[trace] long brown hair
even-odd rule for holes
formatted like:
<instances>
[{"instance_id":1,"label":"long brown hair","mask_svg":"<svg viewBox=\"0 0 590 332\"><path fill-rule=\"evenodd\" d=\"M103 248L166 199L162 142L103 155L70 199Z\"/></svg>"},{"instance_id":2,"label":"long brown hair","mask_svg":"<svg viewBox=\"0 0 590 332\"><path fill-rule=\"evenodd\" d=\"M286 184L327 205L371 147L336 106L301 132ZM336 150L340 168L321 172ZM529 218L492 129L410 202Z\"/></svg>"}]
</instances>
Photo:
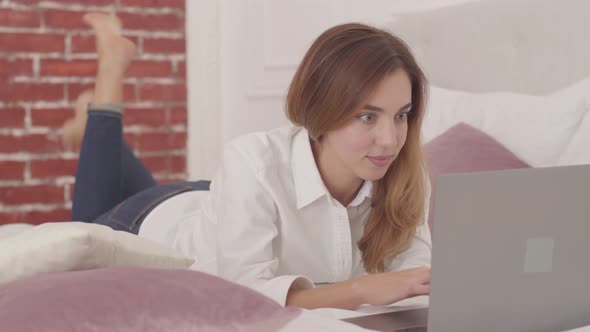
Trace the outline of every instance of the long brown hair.
<instances>
[{"instance_id":1,"label":"long brown hair","mask_svg":"<svg viewBox=\"0 0 590 332\"><path fill-rule=\"evenodd\" d=\"M287 115L291 122L307 129L312 140L318 141L325 132L341 127L350 120L354 112L386 76L397 70L404 70L410 78L412 87L412 108L409 119L406 143L384 177L374 183L372 195L372 207L361 238L357 244L362 253L363 262L366 270L371 273L385 271L385 262L406 248L414 236L418 225L424 221L425 195L425 178L420 139L420 130L424 113L427 94L427 84L425 76L417 64L408 46L399 38L386 31L358 23L351 23L333 27L321 34L311 46L297 70L291 83L286 102Z\"/></svg>"}]
</instances>

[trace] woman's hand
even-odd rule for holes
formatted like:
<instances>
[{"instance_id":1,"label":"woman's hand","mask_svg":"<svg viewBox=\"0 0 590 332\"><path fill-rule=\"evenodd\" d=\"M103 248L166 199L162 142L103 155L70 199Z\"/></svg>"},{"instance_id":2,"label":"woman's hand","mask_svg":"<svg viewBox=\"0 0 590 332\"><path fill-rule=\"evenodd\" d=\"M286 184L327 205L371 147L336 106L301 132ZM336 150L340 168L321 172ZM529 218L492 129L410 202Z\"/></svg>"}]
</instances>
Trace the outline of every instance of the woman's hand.
<instances>
[{"instance_id":1,"label":"woman's hand","mask_svg":"<svg viewBox=\"0 0 590 332\"><path fill-rule=\"evenodd\" d=\"M290 289L287 295L286 304L290 306L295 306L308 309L323 308L327 307L354 310L363 304L368 304L378 306L391 304L409 297L430 294L430 268L422 267L396 272L388 272L377 274L366 275L358 278L335 283L318 288L304 289Z\"/></svg>"},{"instance_id":2,"label":"woman's hand","mask_svg":"<svg viewBox=\"0 0 590 332\"><path fill-rule=\"evenodd\" d=\"M407 298L420 295L428 295L430 292L430 279L431 271L429 267L421 267L395 272L387 272L363 276L355 280L355 287L359 293L364 303L377 306L388 305Z\"/></svg>"}]
</instances>

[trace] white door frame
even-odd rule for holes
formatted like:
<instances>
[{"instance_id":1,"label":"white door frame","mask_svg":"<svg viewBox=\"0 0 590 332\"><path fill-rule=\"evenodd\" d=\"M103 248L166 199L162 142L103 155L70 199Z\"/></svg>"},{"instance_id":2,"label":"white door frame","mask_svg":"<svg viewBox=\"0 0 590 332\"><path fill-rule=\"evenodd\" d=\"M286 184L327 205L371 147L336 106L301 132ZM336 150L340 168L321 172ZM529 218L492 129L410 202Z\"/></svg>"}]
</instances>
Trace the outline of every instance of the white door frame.
<instances>
[{"instance_id":1,"label":"white door frame","mask_svg":"<svg viewBox=\"0 0 590 332\"><path fill-rule=\"evenodd\" d=\"M220 43L222 37L221 30L221 3L217 0L186 1L186 30L187 52L186 56L187 76L187 88L188 142L187 149L188 167L187 171L190 180L212 179L216 165L203 162L203 160L218 160L221 154L222 139L221 106Z\"/></svg>"}]
</instances>

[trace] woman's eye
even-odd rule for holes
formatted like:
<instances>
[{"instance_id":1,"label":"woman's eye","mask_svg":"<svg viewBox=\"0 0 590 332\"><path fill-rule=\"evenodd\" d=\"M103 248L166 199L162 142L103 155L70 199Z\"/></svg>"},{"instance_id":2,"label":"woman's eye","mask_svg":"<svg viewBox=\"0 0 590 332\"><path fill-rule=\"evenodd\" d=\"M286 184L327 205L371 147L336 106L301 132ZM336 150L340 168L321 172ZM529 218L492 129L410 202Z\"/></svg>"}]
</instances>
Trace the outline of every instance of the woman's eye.
<instances>
[{"instance_id":1,"label":"woman's eye","mask_svg":"<svg viewBox=\"0 0 590 332\"><path fill-rule=\"evenodd\" d=\"M372 114L364 114L360 116L359 115L359 120L360 119L364 122L370 122L374 120L375 118L376 117Z\"/></svg>"},{"instance_id":2,"label":"woman's eye","mask_svg":"<svg viewBox=\"0 0 590 332\"><path fill-rule=\"evenodd\" d=\"M409 112L404 112L397 114L397 118L401 120L407 119L407 118L409 114Z\"/></svg>"}]
</instances>

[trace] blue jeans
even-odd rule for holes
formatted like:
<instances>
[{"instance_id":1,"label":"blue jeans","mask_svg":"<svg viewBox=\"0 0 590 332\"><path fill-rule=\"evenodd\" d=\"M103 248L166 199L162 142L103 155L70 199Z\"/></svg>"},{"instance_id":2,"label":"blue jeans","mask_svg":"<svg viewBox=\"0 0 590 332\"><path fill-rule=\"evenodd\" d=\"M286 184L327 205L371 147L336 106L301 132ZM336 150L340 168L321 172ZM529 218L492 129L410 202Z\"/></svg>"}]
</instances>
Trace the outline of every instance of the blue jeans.
<instances>
[{"instance_id":1,"label":"blue jeans","mask_svg":"<svg viewBox=\"0 0 590 332\"><path fill-rule=\"evenodd\" d=\"M183 192L198 190L209 190L210 181L180 182L157 185L154 179L143 163L136 157L123 139L122 127L122 115L117 112L97 109L95 105L89 110L87 123L81 148L75 182L71 220L103 224L115 229L137 234L142 222L150 211L165 200Z\"/></svg>"}]
</instances>

